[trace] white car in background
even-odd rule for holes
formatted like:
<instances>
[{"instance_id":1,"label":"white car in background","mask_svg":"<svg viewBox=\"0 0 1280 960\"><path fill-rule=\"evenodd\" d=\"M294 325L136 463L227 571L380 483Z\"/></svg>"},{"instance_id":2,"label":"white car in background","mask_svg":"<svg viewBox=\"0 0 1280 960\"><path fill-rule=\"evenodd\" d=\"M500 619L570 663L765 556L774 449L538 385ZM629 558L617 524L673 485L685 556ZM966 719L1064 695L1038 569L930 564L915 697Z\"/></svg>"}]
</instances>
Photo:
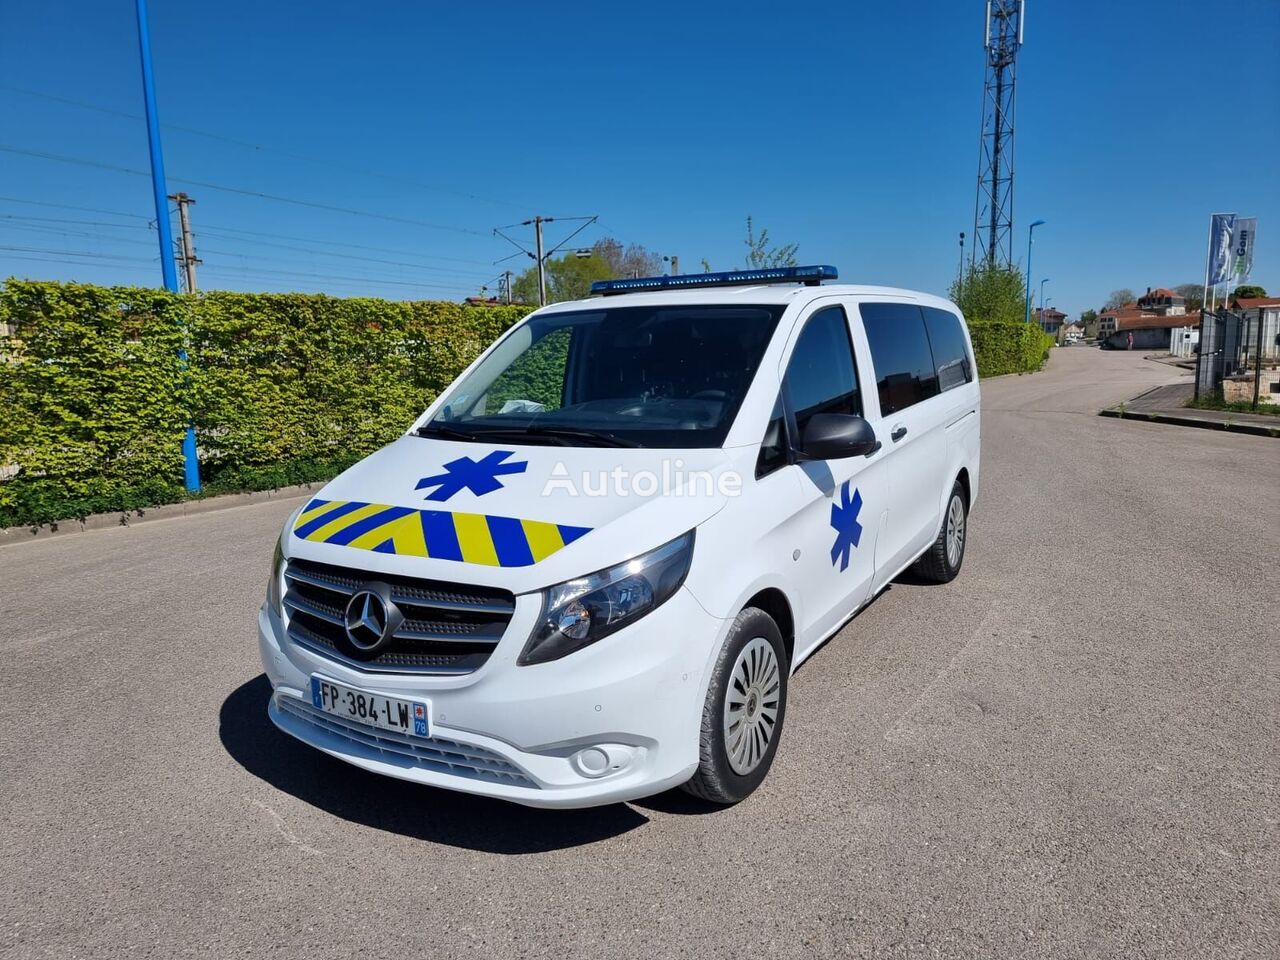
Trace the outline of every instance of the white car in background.
<instances>
[{"instance_id":1,"label":"white car in background","mask_svg":"<svg viewBox=\"0 0 1280 960\"><path fill-rule=\"evenodd\" d=\"M807 658L906 567L940 583L955 578L964 558L968 515L979 491L980 396L969 335L957 308L945 299L899 289L835 284L831 266L598 282L590 299L540 308L504 335L440 396L406 434L336 478L290 518L278 542L259 625L260 654L273 687L269 716L285 732L358 767L403 779L550 808L623 802L678 786L716 803L739 802L759 786L771 766L785 724L788 677Z\"/></svg>"}]
</instances>

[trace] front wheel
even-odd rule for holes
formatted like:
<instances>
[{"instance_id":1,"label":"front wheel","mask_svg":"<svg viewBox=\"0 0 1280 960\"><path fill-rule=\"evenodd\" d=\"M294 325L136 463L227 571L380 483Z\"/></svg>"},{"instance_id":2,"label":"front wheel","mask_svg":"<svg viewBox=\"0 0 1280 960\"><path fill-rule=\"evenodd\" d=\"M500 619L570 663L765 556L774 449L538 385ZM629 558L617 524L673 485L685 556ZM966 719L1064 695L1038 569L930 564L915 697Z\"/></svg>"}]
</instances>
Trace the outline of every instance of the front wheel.
<instances>
[{"instance_id":1,"label":"front wheel","mask_svg":"<svg viewBox=\"0 0 1280 960\"><path fill-rule=\"evenodd\" d=\"M727 805L742 801L758 787L769 771L778 745L785 715L788 668L785 647L778 626L768 614L756 608L747 608L738 615L713 669L703 712L700 734L700 763L695 775L682 789L706 800Z\"/></svg>"},{"instance_id":2,"label":"front wheel","mask_svg":"<svg viewBox=\"0 0 1280 960\"><path fill-rule=\"evenodd\" d=\"M957 480L948 499L941 529L937 539L929 549L916 563L916 572L926 579L936 583L948 583L957 576L963 562L967 536L967 523L968 503L963 485Z\"/></svg>"}]
</instances>

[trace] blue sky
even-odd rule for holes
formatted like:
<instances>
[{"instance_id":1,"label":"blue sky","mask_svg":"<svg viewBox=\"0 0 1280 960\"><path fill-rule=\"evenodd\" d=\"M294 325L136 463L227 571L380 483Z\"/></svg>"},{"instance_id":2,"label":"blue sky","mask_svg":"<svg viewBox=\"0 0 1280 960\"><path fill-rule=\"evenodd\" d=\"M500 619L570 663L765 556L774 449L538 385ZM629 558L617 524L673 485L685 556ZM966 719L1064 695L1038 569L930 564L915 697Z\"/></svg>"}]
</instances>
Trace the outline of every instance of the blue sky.
<instances>
[{"instance_id":1,"label":"blue sky","mask_svg":"<svg viewBox=\"0 0 1280 960\"><path fill-rule=\"evenodd\" d=\"M777 241L799 243L799 261L834 263L845 279L943 292L956 272L958 231L972 232L982 74L982 0L922 0L918 3L702 4L639 8L608 4L499 4L150 1L153 48L170 189L192 194L203 288L301 290L416 298L464 296L498 275L511 248L490 231L534 215L600 215L583 242L607 235L679 256L685 270L741 266L747 213ZM1202 280L1208 214L1226 210L1261 218L1254 281L1280 289L1280 4L1273 0L1030 0L1019 74L1015 227L1023 257L1027 223L1041 218L1033 264L1055 306L1071 313L1100 304L1110 290ZM0 146L137 171L148 170L132 0L45 0L0 11ZM146 284L160 283L149 179L136 174L0 150L0 274ZM359 215L216 189L229 188L357 211Z\"/></svg>"}]
</instances>

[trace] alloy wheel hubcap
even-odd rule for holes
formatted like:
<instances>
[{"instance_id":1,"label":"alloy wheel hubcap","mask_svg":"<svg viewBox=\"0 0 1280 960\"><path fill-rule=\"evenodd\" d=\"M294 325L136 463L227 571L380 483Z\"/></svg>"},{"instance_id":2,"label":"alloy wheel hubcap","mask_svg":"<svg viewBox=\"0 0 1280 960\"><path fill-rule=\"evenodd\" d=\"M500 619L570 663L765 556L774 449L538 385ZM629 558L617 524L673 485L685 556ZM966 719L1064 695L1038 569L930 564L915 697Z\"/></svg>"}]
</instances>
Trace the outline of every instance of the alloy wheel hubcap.
<instances>
[{"instance_id":1,"label":"alloy wheel hubcap","mask_svg":"<svg viewBox=\"0 0 1280 960\"><path fill-rule=\"evenodd\" d=\"M948 564L953 570L959 566L964 547L966 519L963 503L959 496L954 496L950 501L947 518L946 543L946 552Z\"/></svg>"},{"instance_id":2,"label":"alloy wheel hubcap","mask_svg":"<svg viewBox=\"0 0 1280 960\"><path fill-rule=\"evenodd\" d=\"M732 669L725 697L723 719L724 740L730 767L737 775L747 775L759 766L775 734L781 693L781 671L773 646L764 638L758 637L751 640L739 654Z\"/></svg>"}]
</instances>

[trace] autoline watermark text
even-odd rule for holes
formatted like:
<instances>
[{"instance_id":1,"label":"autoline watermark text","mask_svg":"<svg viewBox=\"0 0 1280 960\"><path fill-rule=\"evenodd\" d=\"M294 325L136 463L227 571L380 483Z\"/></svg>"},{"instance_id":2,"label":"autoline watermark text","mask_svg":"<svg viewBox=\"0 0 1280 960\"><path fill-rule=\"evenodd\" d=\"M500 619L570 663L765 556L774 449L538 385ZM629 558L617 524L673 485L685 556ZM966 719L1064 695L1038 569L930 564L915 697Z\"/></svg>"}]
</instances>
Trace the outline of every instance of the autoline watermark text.
<instances>
[{"instance_id":1,"label":"autoline watermark text","mask_svg":"<svg viewBox=\"0 0 1280 960\"><path fill-rule=\"evenodd\" d=\"M659 470L630 470L618 465L609 470L584 470L574 475L561 461L555 464L542 491L543 496L562 493L575 497L651 497L655 496L674 497L722 496L733 497L740 495L742 488L742 476L734 470L715 471L687 469L682 459L663 460Z\"/></svg>"}]
</instances>

